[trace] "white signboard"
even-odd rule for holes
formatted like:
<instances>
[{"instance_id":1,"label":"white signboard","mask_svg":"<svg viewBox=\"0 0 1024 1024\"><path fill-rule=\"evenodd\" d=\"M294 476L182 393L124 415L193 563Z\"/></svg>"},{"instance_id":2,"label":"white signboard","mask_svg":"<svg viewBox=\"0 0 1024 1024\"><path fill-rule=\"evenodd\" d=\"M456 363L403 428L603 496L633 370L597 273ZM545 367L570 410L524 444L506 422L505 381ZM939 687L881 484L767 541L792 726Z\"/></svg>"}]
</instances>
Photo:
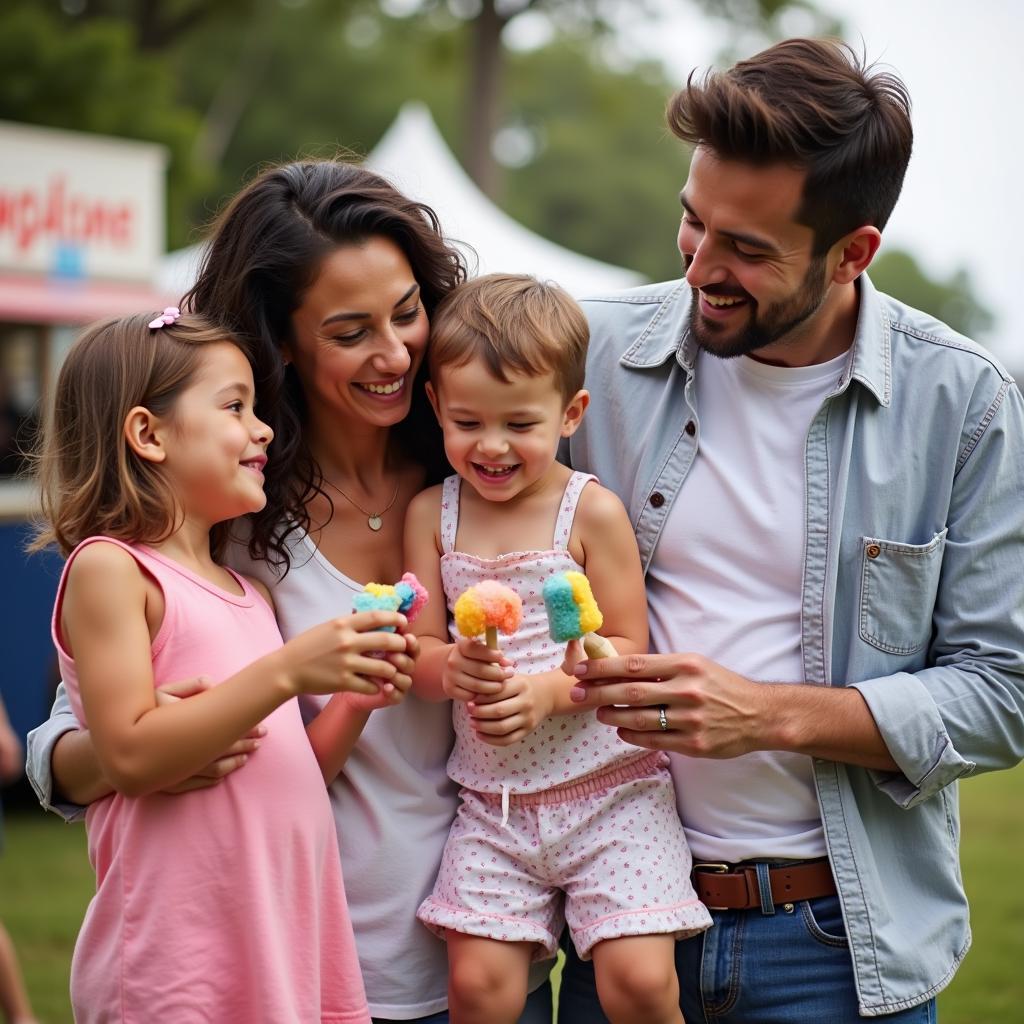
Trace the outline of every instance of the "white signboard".
<instances>
[{"instance_id":1,"label":"white signboard","mask_svg":"<svg viewBox=\"0 0 1024 1024\"><path fill-rule=\"evenodd\" d=\"M159 145L0 121L0 269L68 278L100 278L125 281L153 281L165 248L165 187L166 149Z\"/></svg>"}]
</instances>

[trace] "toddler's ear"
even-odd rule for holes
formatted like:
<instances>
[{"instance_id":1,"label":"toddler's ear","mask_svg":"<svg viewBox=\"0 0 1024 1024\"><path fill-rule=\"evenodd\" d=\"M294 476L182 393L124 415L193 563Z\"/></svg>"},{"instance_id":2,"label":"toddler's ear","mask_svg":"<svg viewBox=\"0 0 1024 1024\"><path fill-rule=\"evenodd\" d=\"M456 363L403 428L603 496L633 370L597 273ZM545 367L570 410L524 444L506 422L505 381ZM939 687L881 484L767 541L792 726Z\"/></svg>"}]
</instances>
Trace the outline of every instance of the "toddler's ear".
<instances>
[{"instance_id":1,"label":"toddler's ear","mask_svg":"<svg viewBox=\"0 0 1024 1024\"><path fill-rule=\"evenodd\" d=\"M432 381L428 380L425 384L425 390L431 406L439 423L441 422L441 417L439 407L438 398L434 387Z\"/></svg>"},{"instance_id":2,"label":"toddler's ear","mask_svg":"<svg viewBox=\"0 0 1024 1024\"><path fill-rule=\"evenodd\" d=\"M161 463L166 459L166 449L163 443L162 425L158 418L149 410L141 406L131 408L126 417L123 430L126 441L130 449L140 458L148 462Z\"/></svg>"},{"instance_id":3,"label":"toddler's ear","mask_svg":"<svg viewBox=\"0 0 1024 1024\"><path fill-rule=\"evenodd\" d=\"M567 406L563 415L563 421L561 429L561 436L565 438L569 437L578 429L590 400L589 392L582 388L572 398Z\"/></svg>"}]
</instances>

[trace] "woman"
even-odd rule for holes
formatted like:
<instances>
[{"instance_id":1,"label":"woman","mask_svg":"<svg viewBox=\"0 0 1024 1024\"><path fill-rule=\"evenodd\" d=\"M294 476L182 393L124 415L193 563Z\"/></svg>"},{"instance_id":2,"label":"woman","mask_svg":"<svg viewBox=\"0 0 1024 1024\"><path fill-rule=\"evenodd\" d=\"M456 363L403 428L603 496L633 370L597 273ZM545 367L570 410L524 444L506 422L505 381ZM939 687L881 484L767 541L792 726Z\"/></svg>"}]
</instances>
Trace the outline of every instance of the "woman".
<instances>
[{"instance_id":1,"label":"woman","mask_svg":"<svg viewBox=\"0 0 1024 1024\"><path fill-rule=\"evenodd\" d=\"M441 298L466 276L463 258L443 240L435 215L368 171L335 161L304 161L268 170L243 189L217 220L198 281L183 304L218 319L252 343L261 413L276 435L266 470L267 506L251 520L249 536L236 548L235 567L263 579L273 591L284 639L352 607L352 596L366 581L396 581L403 571L401 540L405 510L414 493L443 476L443 445L422 388L430 315ZM307 699L303 711L312 728L339 724L348 742L325 769L335 816L349 904L370 1006L376 1020L446 1021L447 965L444 946L414 919L415 909L431 888L457 801L444 769L452 741L449 708L408 697L396 707L377 707L361 699ZM90 743L60 695L50 719L29 736L30 775L44 805L51 806L55 787L69 803L52 808L67 816L112 790L100 774ZM179 789L215 784L255 753L259 735L252 735ZM550 1020L550 992L545 984L534 993L524 1021Z\"/></svg>"}]
</instances>

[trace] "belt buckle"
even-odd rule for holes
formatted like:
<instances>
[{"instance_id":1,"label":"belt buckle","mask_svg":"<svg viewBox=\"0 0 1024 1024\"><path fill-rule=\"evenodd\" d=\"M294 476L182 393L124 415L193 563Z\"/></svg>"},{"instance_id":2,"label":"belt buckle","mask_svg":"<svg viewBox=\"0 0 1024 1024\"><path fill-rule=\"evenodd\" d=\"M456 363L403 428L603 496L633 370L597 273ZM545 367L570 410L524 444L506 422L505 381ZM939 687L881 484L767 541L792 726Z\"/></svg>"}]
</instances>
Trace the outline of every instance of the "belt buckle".
<instances>
[{"instance_id":1,"label":"belt buckle","mask_svg":"<svg viewBox=\"0 0 1024 1024\"><path fill-rule=\"evenodd\" d=\"M700 871L717 874L726 874L732 872L732 865L722 862L701 862L694 864L692 870L695 872ZM706 905L708 910L724 911L730 909L726 907Z\"/></svg>"}]
</instances>

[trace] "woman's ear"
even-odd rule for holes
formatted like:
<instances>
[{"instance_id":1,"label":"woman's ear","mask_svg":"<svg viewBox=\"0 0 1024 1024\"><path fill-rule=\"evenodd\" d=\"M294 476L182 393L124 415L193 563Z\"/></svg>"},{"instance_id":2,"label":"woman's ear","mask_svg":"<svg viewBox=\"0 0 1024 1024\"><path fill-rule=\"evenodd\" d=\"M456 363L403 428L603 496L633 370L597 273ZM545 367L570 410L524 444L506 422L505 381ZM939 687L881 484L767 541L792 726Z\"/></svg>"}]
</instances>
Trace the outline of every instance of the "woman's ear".
<instances>
[{"instance_id":1,"label":"woman's ear","mask_svg":"<svg viewBox=\"0 0 1024 1024\"><path fill-rule=\"evenodd\" d=\"M148 462L161 463L166 459L167 453L164 443L162 423L151 411L141 406L135 406L128 413L124 423L123 432L130 449L140 458Z\"/></svg>"},{"instance_id":2,"label":"woman's ear","mask_svg":"<svg viewBox=\"0 0 1024 1024\"><path fill-rule=\"evenodd\" d=\"M563 421L561 431L561 436L566 438L571 436L578 429L590 400L589 392L582 388L571 399L563 415Z\"/></svg>"}]
</instances>

